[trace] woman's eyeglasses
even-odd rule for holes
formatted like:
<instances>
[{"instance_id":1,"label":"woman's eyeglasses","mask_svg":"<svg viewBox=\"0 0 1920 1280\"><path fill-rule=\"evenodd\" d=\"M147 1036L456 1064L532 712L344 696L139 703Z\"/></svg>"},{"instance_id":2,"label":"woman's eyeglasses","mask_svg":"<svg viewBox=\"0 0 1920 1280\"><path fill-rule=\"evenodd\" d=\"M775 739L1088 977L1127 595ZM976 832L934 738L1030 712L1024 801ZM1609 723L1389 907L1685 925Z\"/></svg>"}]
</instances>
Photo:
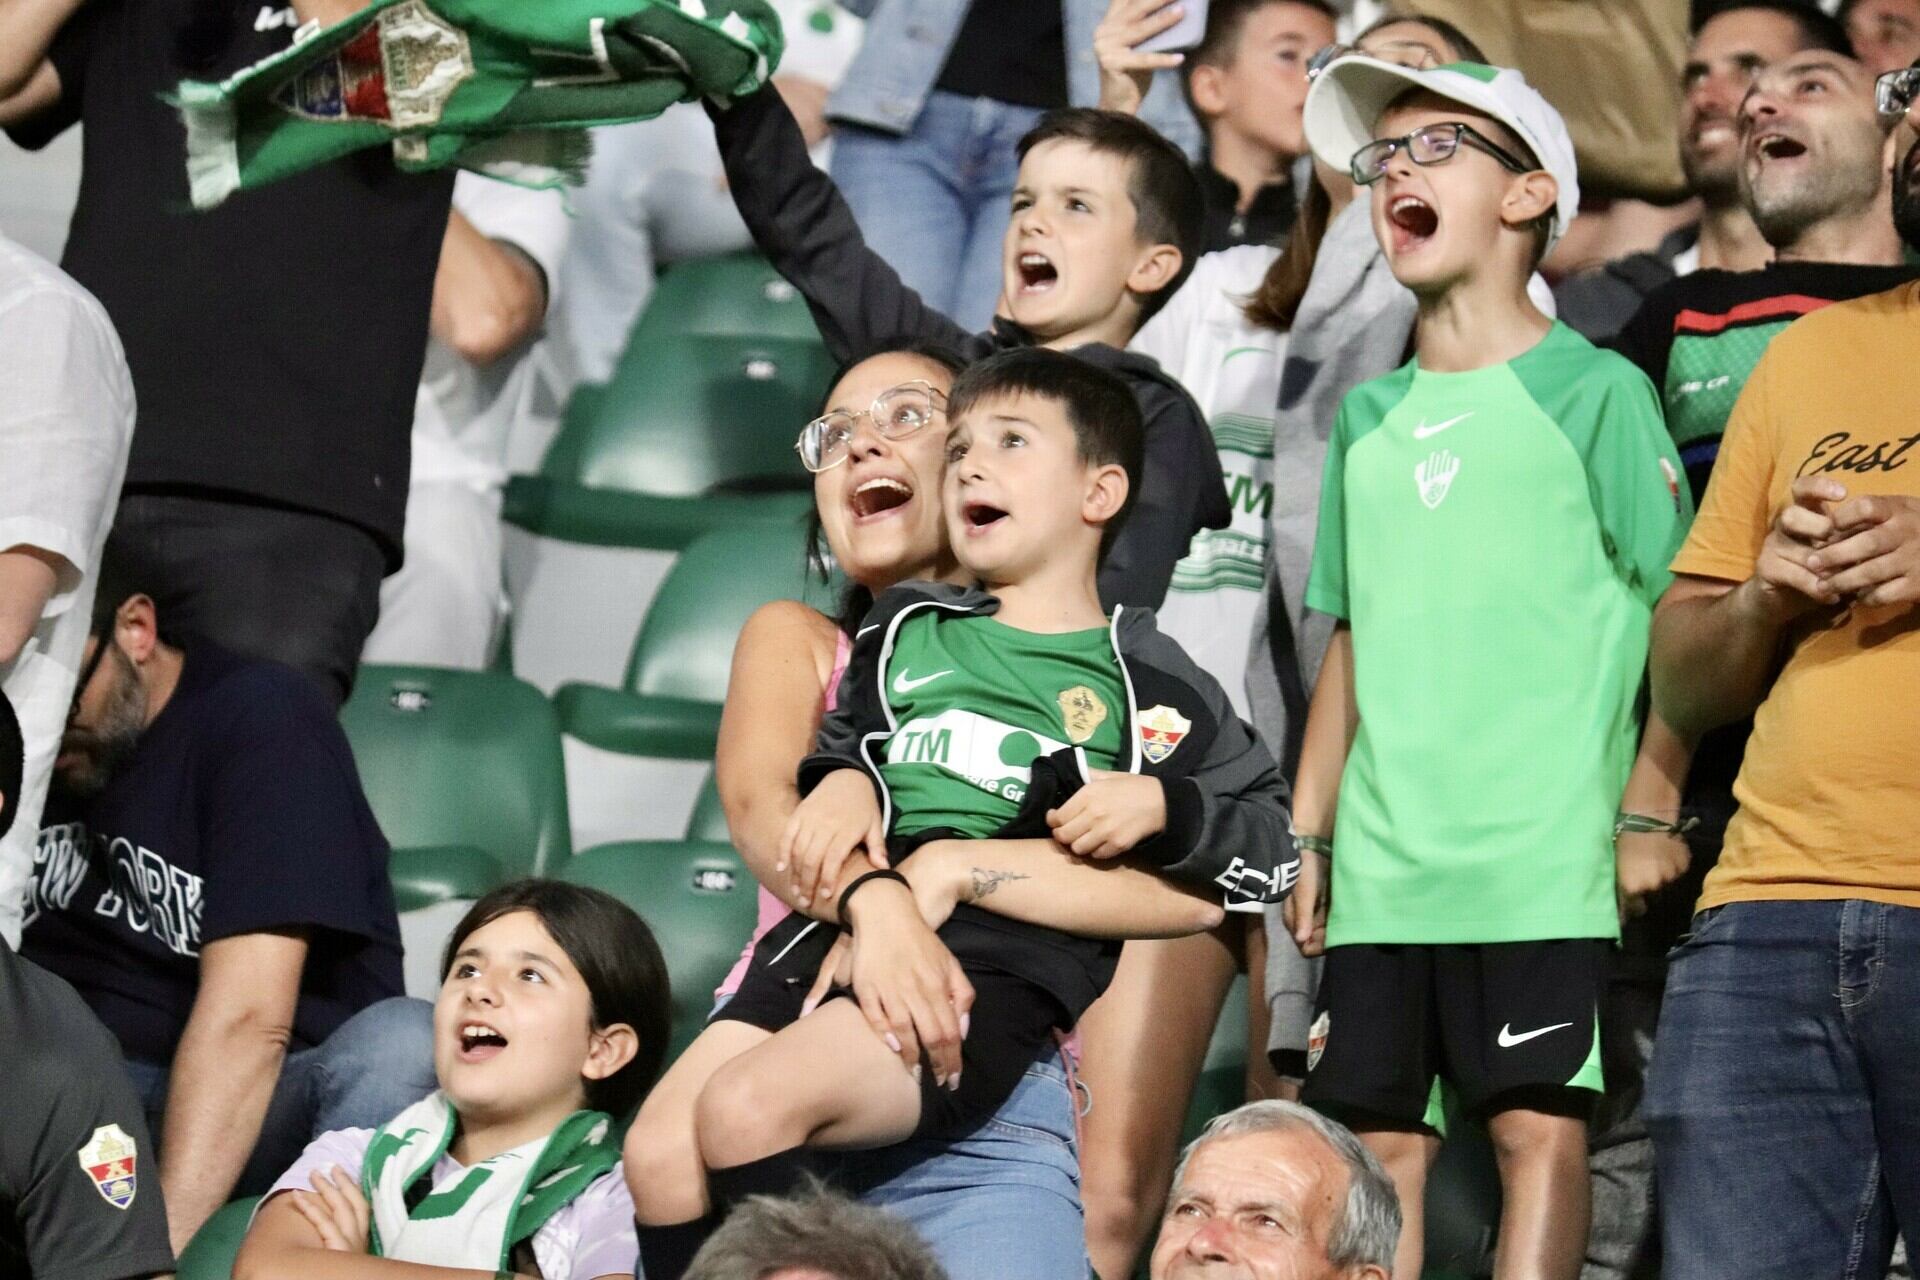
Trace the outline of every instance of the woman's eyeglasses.
<instances>
[{"instance_id":1,"label":"woman's eyeglasses","mask_svg":"<svg viewBox=\"0 0 1920 1280\"><path fill-rule=\"evenodd\" d=\"M881 435L890 440L899 440L914 434L945 413L946 395L924 380L912 380L881 392L867 412L833 411L808 423L799 436L794 447L807 471L817 473L830 469L847 459L850 442L859 418L866 416Z\"/></svg>"},{"instance_id":2,"label":"woman's eyeglasses","mask_svg":"<svg viewBox=\"0 0 1920 1280\"><path fill-rule=\"evenodd\" d=\"M1426 126L1401 137L1377 139L1356 150L1350 161L1351 177L1361 186L1371 185L1384 176L1393 156L1404 149L1413 162L1423 166L1441 164L1455 156L1463 145L1481 150L1515 173L1530 173L1536 169L1464 123L1448 122Z\"/></svg>"}]
</instances>

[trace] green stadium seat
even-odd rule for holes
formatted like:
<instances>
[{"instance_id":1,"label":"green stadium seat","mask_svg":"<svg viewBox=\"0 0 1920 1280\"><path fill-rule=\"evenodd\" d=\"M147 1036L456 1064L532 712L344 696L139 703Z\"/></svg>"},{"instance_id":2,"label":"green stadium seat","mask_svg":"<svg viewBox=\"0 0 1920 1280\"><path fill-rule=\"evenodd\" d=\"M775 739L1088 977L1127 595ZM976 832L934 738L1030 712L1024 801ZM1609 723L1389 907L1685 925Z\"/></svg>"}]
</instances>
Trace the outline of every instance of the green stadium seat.
<instances>
[{"instance_id":1,"label":"green stadium seat","mask_svg":"<svg viewBox=\"0 0 1920 1280\"><path fill-rule=\"evenodd\" d=\"M259 1197L252 1197L227 1203L202 1226L178 1257L177 1280L230 1280L233 1266Z\"/></svg>"},{"instance_id":2,"label":"green stadium seat","mask_svg":"<svg viewBox=\"0 0 1920 1280\"><path fill-rule=\"evenodd\" d=\"M806 509L808 480L790 446L799 428L817 409L834 369L802 299L757 255L737 254L679 264L663 275L607 385L577 390L537 475L514 477L507 486L505 519L542 536L598 545L676 549L705 531L764 514L789 515Z\"/></svg>"},{"instance_id":3,"label":"green stadium seat","mask_svg":"<svg viewBox=\"0 0 1920 1280\"><path fill-rule=\"evenodd\" d=\"M672 990L673 1030L670 1057L677 1056L703 1027L713 1002L713 992L736 961L757 919L756 882L731 846L724 843L688 842L628 842L604 845L583 851L561 868L560 876L570 882L603 890L633 907L651 927L668 962Z\"/></svg>"},{"instance_id":4,"label":"green stadium seat","mask_svg":"<svg viewBox=\"0 0 1920 1280\"><path fill-rule=\"evenodd\" d=\"M685 837L690 840L724 843L731 843L731 833L717 789L715 776L710 772L696 799Z\"/></svg>"},{"instance_id":5,"label":"green stadium seat","mask_svg":"<svg viewBox=\"0 0 1920 1280\"><path fill-rule=\"evenodd\" d=\"M1236 976L1226 997L1191 1098L1181 1140L1183 1146L1194 1138L1212 1118L1238 1106L1245 1100L1245 1079L1248 1029L1247 1008L1247 979L1243 976Z\"/></svg>"}]
</instances>

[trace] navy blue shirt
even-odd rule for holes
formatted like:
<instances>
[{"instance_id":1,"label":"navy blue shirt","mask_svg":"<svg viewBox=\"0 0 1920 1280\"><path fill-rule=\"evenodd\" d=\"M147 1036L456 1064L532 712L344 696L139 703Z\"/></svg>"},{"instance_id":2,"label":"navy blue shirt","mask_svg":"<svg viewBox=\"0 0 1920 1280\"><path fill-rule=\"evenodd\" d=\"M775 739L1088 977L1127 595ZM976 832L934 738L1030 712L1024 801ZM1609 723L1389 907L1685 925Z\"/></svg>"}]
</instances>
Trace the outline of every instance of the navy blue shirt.
<instances>
[{"instance_id":1,"label":"navy blue shirt","mask_svg":"<svg viewBox=\"0 0 1920 1280\"><path fill-rule=\"evenodd\" d=\"M315 1046L352 1013L403 990L398 925L387 873L388 847L363 794L345 736L325 698L298 673L278 664L244 659L204 642L193 642L173 695L103 791L89 802L51 797L37 847L21 953L73 984L134 1059L170 1064L197 992L199 955L204 943L231 936L280 929L305 929L310 937L290 1049Z\"/></svg>"}]
</instances>

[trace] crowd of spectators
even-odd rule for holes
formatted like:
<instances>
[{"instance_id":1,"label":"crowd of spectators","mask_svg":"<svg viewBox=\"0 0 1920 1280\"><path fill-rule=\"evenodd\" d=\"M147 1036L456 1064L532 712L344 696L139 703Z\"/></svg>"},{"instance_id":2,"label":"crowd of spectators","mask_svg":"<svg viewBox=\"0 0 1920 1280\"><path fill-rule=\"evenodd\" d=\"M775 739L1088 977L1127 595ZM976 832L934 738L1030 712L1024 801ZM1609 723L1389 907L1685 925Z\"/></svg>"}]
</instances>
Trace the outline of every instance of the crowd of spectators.
<instances>
[{"instance_id":1,"label":"crowd of spectators","mask_svg":"<svg viewBox=\"0 0 1920 1280\"><path fill-rule=\"evenodd\" d=\"M1726 0L1633 4L1536 48L1543 16L1412 0L773 0L788 52L764 88L596 129L593 160L570 190L403 169L376 148L192 211L175 85L222 79L361 9L355 0L0 0L0 128L27 149L81 126L80 188L59 266L0 236L0 1081L0 1274L81 1280L167 1275L231 1202L258 1197L222 1266L238 1277L642 1276L652 1280L1023 1280L1238 1277L1416 1280L1438 1261L1513 1280L1809 1280L1906 1275L1920 1223L1920 436L1920 0ZM758 890L758 923L700 1035L682 1040L649 906L557 878L491 884L442 940L432 999L410 998L391 853L340 719L363 664L508 668L505 486L554 439L569 399L647 363L632 335L661 271L751 249L803 299L836 373L795 444L832 605L766 603L739 631L711 763L729 839ZM1479 1130L1500 1192L1477 1258L1429 1258L1448 1209L1429 1188ZM1244 1102L1182 1139L1217 1021L1245 974ZM1607 152L1595 83L1642 121L1661 102L1684 191ZM399 0L437 31L484 19ZM1613 77L1684 53L1657 86Z\"/></svg>"}]
</instances>

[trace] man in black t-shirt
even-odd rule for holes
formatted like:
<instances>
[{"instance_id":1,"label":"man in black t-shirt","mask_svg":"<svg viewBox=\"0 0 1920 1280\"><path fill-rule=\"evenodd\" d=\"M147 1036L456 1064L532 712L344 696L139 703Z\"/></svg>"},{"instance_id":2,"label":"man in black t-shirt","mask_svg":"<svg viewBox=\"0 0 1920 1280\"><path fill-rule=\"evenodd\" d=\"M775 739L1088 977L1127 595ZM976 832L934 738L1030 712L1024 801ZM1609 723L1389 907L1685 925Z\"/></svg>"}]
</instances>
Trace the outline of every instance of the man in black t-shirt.
<instances>
[{"instance_id":1,"label":"man in black t-shirt","mask_svg":"<svg viewBox=\"0 0 1920 1280\"><path fill-rule=\"evenodd\" d=\"M139 402L139 417L107 561L147 584L172 624L247 655L281 660L317 679L338 704L349 690L360 647L377 617L379 580L400 563L412 409L426 344L434 271L447 222L452 174L401 175L384 153L361 153L196 214L189 206L183 125L161 96L187 77L212 81L284 48L302 19L346 16L348 0L160 0L0 0L0 123L22 146L39 147L75 122L84 124L82 181L62 265L104 305L121 338Z\"/></svg>"},{"instance_id":2,"label":"man in black t-shirt","mask_svg":"<svg viewBox=\"0 0 1920 1280\"><path fill-rule=\"evenodd\" d=\"M69 982L118 1039L161 1144L158 1163L176 1249L232 1194L260 1192L319 1130L379 1125L433 1088L430 1030L419 1002L400 1000L401 954L383 838L363 795L347 742L329 704L310 683L280 664L240 658L208 641L162 641L151 598L114 589L110 578L101 587L72 717L55 765L55 784L38 843L21 953Z\"/></svg>"},{"instance_id":3,"label":"man in black t-shirt","mask_svg":"<svg viewBox=\"0 0 1920 1280\"><path fill-rule=\"evenodd\" d=\"M128 1084L114 1040L68 986L0 945L0 1077L8 1086L0 1095L0 1275L85 1280L120 1280L170 1271L173 1264L154 1166L154 1151L137 1097ZM0 837L8 833L16 815L25 750L20 725L4 692L0 692Z\"/></svg>"}]
</instances>

